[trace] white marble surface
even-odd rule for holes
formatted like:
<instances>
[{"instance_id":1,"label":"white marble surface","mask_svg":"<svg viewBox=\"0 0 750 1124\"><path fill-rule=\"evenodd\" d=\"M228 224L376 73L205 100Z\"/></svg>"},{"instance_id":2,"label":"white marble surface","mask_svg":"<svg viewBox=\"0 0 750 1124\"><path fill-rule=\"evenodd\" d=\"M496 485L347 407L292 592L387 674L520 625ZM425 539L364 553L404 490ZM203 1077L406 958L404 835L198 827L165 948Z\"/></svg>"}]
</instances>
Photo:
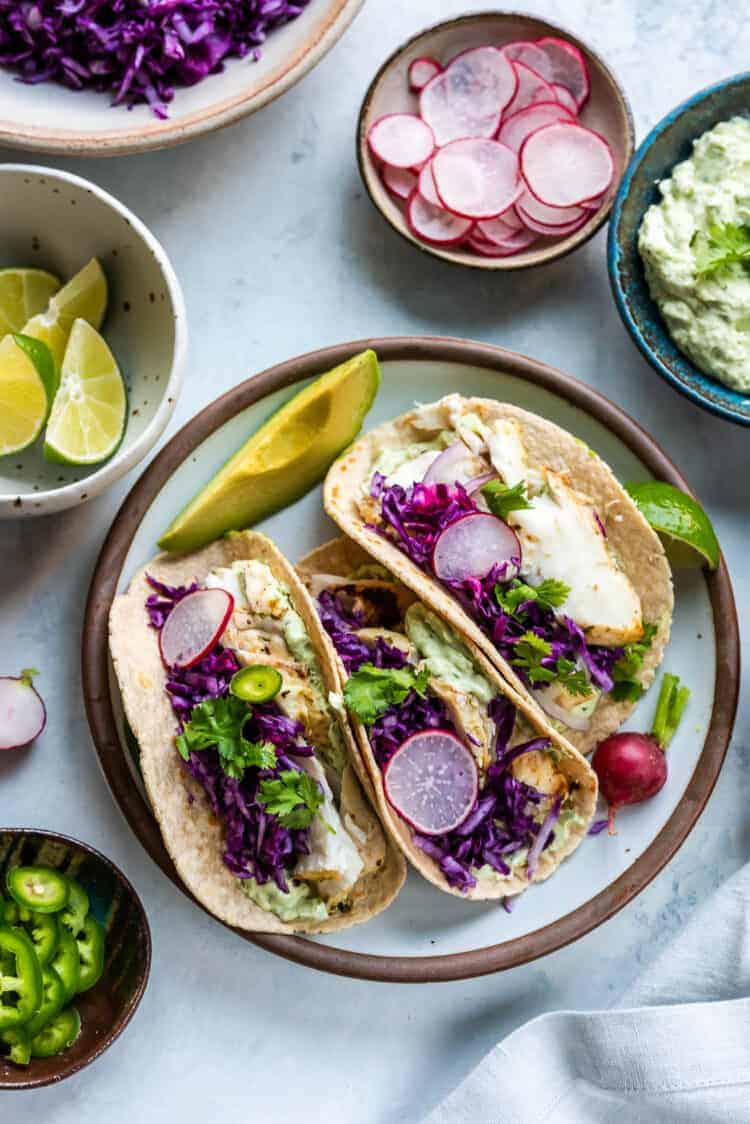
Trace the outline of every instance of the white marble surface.
<instances>
[{"instance_id":1,"label":"white marble surface","mask_svg":"<svg viewBox=\"0 0 750 1124\"><path fill-rule=\"evenodd\" d=\"M678 856L637 901L589 937L543 961L495 978L418 988L360 983L319 975L270 957L239 940L192 907L152 865L117 812L93 755L80 697L79 632L86 589L98 548L134 473L109 493L73 512L32 522L0 523L0 668L37 665L50 714L49 730L34 749L0 762L0 822L44 826L82 836L111 855L139 887L152 921L155 953L151 985L130 1030L95 1066L58 1088L4 1098L0 1112L11 1124L108 1124L204 1121L210 1113L228 1124L299 1117L330 1123L416 1121L505 1033L543 1010L609 1005L714 887L750 857L748 708L742 706L728 760L707 810ZM539 272L507 278L459 272L413 251L385 226L364 196L353 160L353 133L359 101L376 66L402 39L436 19L465 9L465 3L370 0L348 34L310 77L254 119L185 148L108 162L61 162L119 194L161 237L184 283L193 340L187 381L170 433L222 390L272 363L323 344L376 334L431 333L479 338L530 353L568 370L611 396L647 427L682 467L712 513L733 574L741 614L750 597L746 575L747 432L699 412L653 375L631 346L612 306L605 270L603 234L576 255ZM723 0L655 4L648 0L561 0L528 7L570 26L602 50L621 76L632 100L639 135L687 94L747 66L750 28L736 4Z\"/></svg>"}]
</instances>

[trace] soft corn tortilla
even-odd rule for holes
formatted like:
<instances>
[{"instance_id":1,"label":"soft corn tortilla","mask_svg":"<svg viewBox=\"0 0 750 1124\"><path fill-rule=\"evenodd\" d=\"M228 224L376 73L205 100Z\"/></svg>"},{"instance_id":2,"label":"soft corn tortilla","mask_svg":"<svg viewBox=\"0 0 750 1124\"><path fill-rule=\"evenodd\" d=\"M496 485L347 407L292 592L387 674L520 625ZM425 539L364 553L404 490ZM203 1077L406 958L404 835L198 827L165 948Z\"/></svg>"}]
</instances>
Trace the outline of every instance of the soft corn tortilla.
<instances>
[{"instance_id":1,"label":"soft corn tortilla","mask_svg":"<svg viewBox=\"0 0 750 1124\"><path fill-rule=\"evenodd\" d=\"M145 605L151 591L146 575L171 585L186 585L203 579L213 569L241 559L254 559L266 564L288 591L318 654L322 672L331 691L339 688L333 651L308 595L293 568L266 536L252 532L235 533L192 554L177 556L161 554L135 575L125 593L115 597L110 616L110 648L127 718L139 744L142 776L168 851L185 885L205 908L227 924L258 933L333 932L367 920L385 909L399 892L405 877L405 864L399 852L384 840L383 832L354 775L347 777L346 787L350 797L348 812L366 837L366 844L355 839L367 867L381 861L375 872L363 875L352 891L352 910L334 914L324 921L302 920L286 923L250 900L222 861L224 827L212 813L200 784L189 775L175 746L175 719L165 687L166 675L159 651L157 631L150 626ZM363 768L351 729L342 720L341 725L354 768L372 794L368 775Z\"/></svg>"},{"instance_id":2,"label":"soft corn tortilla","mask_svg":"<svg viewBox=\"0 0 750 1124\"><path fill-rule=\"evenodd\" d=\"M547 419L506 403L480 398L463 398L465 412L477 413L485 422L509 418L519 423L531 467L547 466L567 475L574 488L587 496L595 506L605 528L609 543L641 600L643 620L658 627L637 677L645 689L651 684L669 638L673 607L672 572L658 537L603 460L584 443ZM532 694L476 623L437 581L426 574L393 544L365 524L358 508L358 499L369 482L383 448L400 448L425 439L427 430L414 425L432 406L423 406L377 428L358 440L330 469L324 485L324 506L337 525L480 648L502 673L506 680L538 708ZM619 728L636 704L602 695L587 731L576 731L566 726L565 735L582 753L590 753L602 739Z\"/></svg>"},{"instance_id":3,"label":"soft corn tortilla","mask_svg":"<svg viewBox=\"0 0 750 1124\"><path fill-rule=\"evenodd\" d=\"M552 854L546 849L539 858L533 881L538 882L547 879L567 856L573 853L585 836L596 808L598 785L596 775L582 755L553 729L542 713L509 685L490 662L469 641L468 646L479 670L500 693L508 697L538 735L548 737L559 754L558 766L570 782L576 784L574 807L584 822L577 828L571 827L565 845ZM477 875L477 885L464 892L450 885L436 862L414 843L411 831L405 821L394 812L386 797L381 773L371 748L366 728L351 715L351 721L376 794L376 805L382 823L414 867L429 881L440 889L462 899L479 900L498 899L521 892L530 886L524 870L505 878L493 874L488 877ZM358 583L352 575L362 566L373 561L370 555L353 540L343 537L317 548L298 563L297 570L308 587L315 575L333 575ZM342 691L347 678L346 668L336 656Z\"/></svg>"}]
</instances>

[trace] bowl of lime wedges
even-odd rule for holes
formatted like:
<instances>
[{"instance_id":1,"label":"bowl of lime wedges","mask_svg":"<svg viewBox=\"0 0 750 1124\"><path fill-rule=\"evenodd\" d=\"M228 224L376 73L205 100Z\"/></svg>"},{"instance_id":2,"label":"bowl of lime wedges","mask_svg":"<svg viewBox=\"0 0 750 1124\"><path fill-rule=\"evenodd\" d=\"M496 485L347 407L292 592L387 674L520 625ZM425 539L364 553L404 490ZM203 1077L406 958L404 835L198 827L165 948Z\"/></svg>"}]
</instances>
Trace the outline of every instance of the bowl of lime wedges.
<instances>
[{"instance_id":1,"label":"bowl of lime wedges","mask_svg":"<svg viewBox=\"0 0 750 1124\"><path fill-rule=\"evenodd\" d=\"M160 243L136 216L107 192L77 176L45 167L0 165L0 361L0 517L24 517L60 511L92 498L140 462L160 437L175 407L187 351L187 328L184 302L178 279Z\"/></svg>"}]
</instances>

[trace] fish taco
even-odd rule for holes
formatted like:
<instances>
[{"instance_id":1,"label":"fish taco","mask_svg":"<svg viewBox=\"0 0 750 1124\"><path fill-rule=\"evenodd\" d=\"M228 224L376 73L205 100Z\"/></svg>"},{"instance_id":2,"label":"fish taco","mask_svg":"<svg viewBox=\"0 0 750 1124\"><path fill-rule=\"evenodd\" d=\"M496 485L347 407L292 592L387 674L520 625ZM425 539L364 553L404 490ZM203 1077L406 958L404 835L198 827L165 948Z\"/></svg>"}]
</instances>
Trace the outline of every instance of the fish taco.
<instances>
[{"instance_id":1,"label":"fish taco","mask_svg":"<svg viewBox=\"0 0 750 1124\"><path fill-rule=\"evenodd\" d=\"M466 899L507 898L548 877L584 838L596 806L597 778L584 757L551 727L547 719L507 683L495 667L447 622L350 539L341 538L316 549L297 565L337 654L341 683L341 706L347 709L374 786L380 818L415 867L437 887Z\"/></svg>"},{"instance_id":2,"label":"fish taco","mask_svg":"<svg viewBox=\"0 0 750 1124\"><path fill-rule=\"evenodd\" d=\"M348 723L330 705L329 694L339 686L332 650L301 581L271 541L261 533L243 532L230 535L190 555L159 555L133 578L126 592L115 599L110 615L110 647L126 716L138 742L143 780L167 848L185 885L203 906L228 924L256 932L331 932L368 919L386 908L404 884L405 864L400 852L387 840L364 789L373 792Z\"/></svg>"},{"instance_id":3,"label":"fish taco","mask_svg":"<svg viewBox=\"0 0 750 1124\"><path fill-rule=\"evenodd\" d=\"M543 709L559 731L585 753L619 727L653 678L669 637L673 604L671 571L661 542L607 465L585 444L546 419L504 402L453 395L414 410L360 438L330 469L324 488L326 510L344 531L483 650L514 688Z\"/></svg>"}]
</instances>

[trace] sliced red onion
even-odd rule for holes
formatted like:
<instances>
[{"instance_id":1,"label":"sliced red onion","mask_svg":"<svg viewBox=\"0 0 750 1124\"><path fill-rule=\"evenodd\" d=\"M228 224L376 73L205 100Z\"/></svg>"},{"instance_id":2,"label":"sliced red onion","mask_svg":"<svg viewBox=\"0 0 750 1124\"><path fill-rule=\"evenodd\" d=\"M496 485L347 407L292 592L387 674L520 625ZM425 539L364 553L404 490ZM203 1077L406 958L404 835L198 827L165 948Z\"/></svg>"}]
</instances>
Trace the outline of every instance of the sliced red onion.
<instances>
[{"instance_id":1,"label":"sliced red onion","mask_svg":"<svg viewBox=\"0 0 750 1124\"><path fill-rule=\"evenodd\" d=\"M495 471L488 471L475 477L464 485L467 494L472 495L486 484L495 479L499 479L499 474Z\"/></svg>"},{"instance_id":2,"label":"sliced red onion","mask_svg":"<svg viewBox=\"0 0 750 1124\"><path fill-rule=\"evenodd\" d=\"M230 593L220 588L210 588L196 591L185 596L172 609L159 634L160 651L165 665L169 667L190 668L208 653L221 636L234 609L234 600Z\"/></svg>"},{"instance_id":3,"label":"sliced red onion","mask_svg":"<svg viewBox=\"0 0 750 1124\"><path fill-rule=\"evenodd\" d=\"M429 729L414 734L403 743L389 760L384 772L384 785L387 798L396 811L419 832L426 835L440 835L454 830L467 818L477 798L478 786L478 772L473 756L464 744L450 731Z\"/></svg>"},{"instance_id":4,"label":"sliced red onion","mask_svg":"<svg viewBox=\"0 0 750 1124\"><path fill-rule=\"evenodd\" d=\"M590 729L590 716L572 713L553 701L552 699L547 697L547 691L543 688L533 692L535 698L541 708L551 717L563 723L566 727L581 732Z\"/></svg>"},{"instance_id":5,"label":"sliced red onion","mask_svg":"<svg viewBox=\"0 0 750 1124\"><path fill-rule=\"evenodd\" d=\"M466 460L470 454L463 442L457 441L442 450L428 468L423 478L423 482L427 484L433 484L437 483L450 484L456 483L459 477L459 465Z\"/></svg>"},{"instance_id":6,"label":"sliced red onion","mask_svg":"<svg viewBox=\"0 0 750 1124\"><path fill-rule=\"evenodd\" d=\"M549 811L529 851L527 861L527 877L529 882L533 881L538 861L559 817L563 797L558 796Z\"/></svg>"},{"instance_id":7,"label":"sliced red onion","mask_svg":"<svg viewBox=\"0 0 750 1124\"><path fill-rule=\"evenodd\" d=\"M434 572L439 579L445 581L462 581L468 578L483 579L496 566L504 567L503 578L509 580L517 575L521 562L521 548L517 536L507 524L492 514L477 512L466 515L442 531L435 544L432 561Z\"/></svg>"}]
</instances>

